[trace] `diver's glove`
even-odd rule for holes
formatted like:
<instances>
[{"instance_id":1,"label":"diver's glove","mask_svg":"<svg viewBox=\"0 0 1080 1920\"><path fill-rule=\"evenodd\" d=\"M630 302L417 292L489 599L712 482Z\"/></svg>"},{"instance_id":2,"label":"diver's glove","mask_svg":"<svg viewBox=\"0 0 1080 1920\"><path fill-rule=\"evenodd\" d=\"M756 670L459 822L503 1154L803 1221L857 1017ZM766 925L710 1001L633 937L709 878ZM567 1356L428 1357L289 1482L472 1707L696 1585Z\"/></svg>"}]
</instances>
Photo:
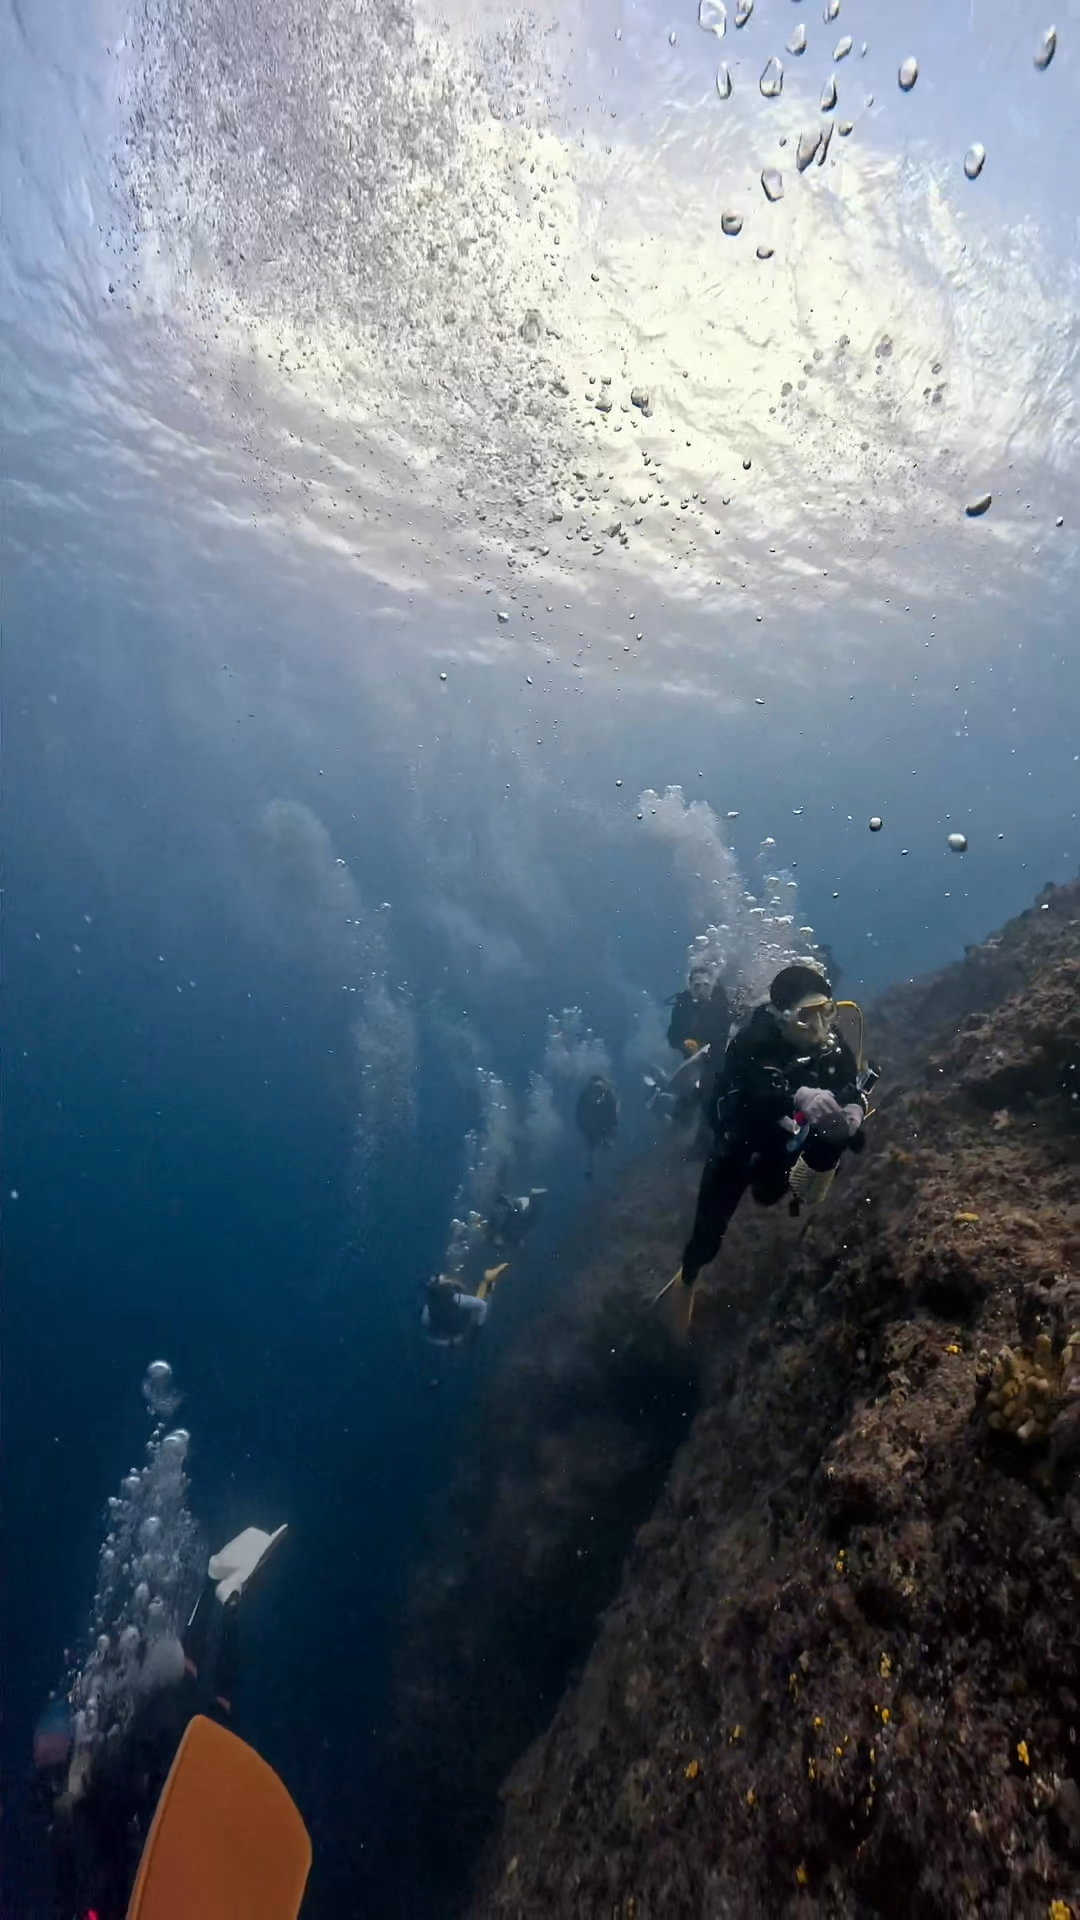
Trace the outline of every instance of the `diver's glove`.
<instances>
[{"instance_id":1,"label":"diver's glove","mask_svg":"<svg viewBox=\"0 0 1080 1920\"><path fill-rule=\"evenodd\" d=\"M842 1108L828 1089L804 1087L797 1090L795 1096L796 1112L819 1138L834 1143L847 1142L858 1132L865 1116L861 1104L854 1103Z\"/></svg>"},{"instance_id":2,"label":"diver's glove","mask_svg":"<svg viewBox=\"0 0 1080 1920\"><path fill-rule=\"evenodd\" d=\"M254 1526L248 1527L208 1560L207 1576L215 1585L217 1599L224 1604L242 1593L246 1585L287 1530L283 1523L271 1534Z\"/></svg>"}]
</instances>

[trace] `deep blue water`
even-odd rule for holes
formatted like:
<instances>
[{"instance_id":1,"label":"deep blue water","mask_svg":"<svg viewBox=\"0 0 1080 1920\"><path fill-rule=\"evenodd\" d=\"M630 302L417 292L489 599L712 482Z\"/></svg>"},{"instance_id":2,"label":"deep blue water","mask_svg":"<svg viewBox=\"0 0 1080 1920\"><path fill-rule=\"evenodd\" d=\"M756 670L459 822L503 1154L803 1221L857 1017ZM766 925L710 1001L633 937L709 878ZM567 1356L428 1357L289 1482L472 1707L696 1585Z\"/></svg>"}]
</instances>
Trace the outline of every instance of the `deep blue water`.
<instances>
[{"instance_id":1,"label":"deep blue water","mask_svg":"<svg viewBox=\"0 0 1080 1920\"><path fill-rule=\"evenodd\" d=\"M794 173L790 153L830 61L823 40L766 109L754 74L791 25L782 0L761 0L736 50L733 100L716 95L717 44L687 5L547 11L507 39L508 8L357 9L242 6L231 0L16 7L0 13L4 480L3 1668L2 1768L18 1840L4 1851L13 1914L41 1912L43 1861L24 1818L33 1720L85 1629L106 1500L147 1439L142 1369L164 1353L186 1394L193 1506L211 1543L251 1520L292 1531L250 1614L241 1725L291 1785L316 1838L312 1912L394 1911L396 1802L380 1759L405 1591L473 1398L500 1357L500 1320L437 1392L416 1328L420 1285L442 1258L486 1067L522 1099L544 1060L549 1017L574 1006L607 1047L625 1102L620 1156L649 1149L638 1079L695 934L776 882L863 995L948 961L1076 868L1080 701L1075 655L1077 418L1074 132L1080 91L1069 0L1052 69L1032 68L1036 27L1005 8L866 10L867 60L837 63L855 125L822 172ZM506 1324L519 1330L586 1198L566 1087L554 1086L564 1125L546 1158L514 1162L553 1197ZM759 167L779 157L788 183L780 209L762 207ZM640 794L676 785L674 841ZM895 63L916 44L923 72L910 99L898 95ZM962 147L978 136L990 155L978 184L962 179ZM738 243L720 237L721 207L748 213ZM963 503L988 488L992 512L969 521Z\"/></svg>"}]
</instances>

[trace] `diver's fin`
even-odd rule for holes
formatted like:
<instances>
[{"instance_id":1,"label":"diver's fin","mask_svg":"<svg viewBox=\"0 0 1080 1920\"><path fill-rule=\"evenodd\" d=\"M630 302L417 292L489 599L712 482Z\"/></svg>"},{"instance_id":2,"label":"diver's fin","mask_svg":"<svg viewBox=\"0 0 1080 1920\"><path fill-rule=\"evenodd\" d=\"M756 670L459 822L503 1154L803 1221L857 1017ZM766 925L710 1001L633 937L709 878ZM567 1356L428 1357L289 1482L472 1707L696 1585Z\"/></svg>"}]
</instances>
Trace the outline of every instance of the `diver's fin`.
<instances>
[{"instance_id":1,"label":"diver's fin","mask_svg":"<svg viewBox=\"0 0 1080 1920\"><path fill-rule=\"evenodd\" d=\"M654 1297L652 1303L653 1307L659 1306L661 1302L682 1278L682 1271L681 1266L673 1276L659 1291Z\"/></svg>"},{"instance_id":2,"label":"diver's fin","mask_svg":"<svg viewBox=\"0 0 1080 1920\"><path fill-rule=\"evenodd\" d=\"M659 1310L676 1344L684 1346L689 1343L697 1281L688 1287L683 1281L681 1266L655 1297L652 1305Z\"/></svg>"},{"instance_id":3,"label":"diver's fin","mask_svg":"<svg viewBox=\"0 0 1080 1920\"><path fill-rule=\"evenodd\" d=\"M207 1571L209 1579L215 1582L217 1599L223 1603L240 1594L251 1577L261 1565L277 1542L288 1529L284 1523L271 1534L255 1527L247 1527L209 1560Z\"/></svg>"},{"instance_id":4,"label":"diver's fin","mask_svg":"<svg viewBox=\"0 0 1080 1920\"><path fill-rule=\"evenodd\" d=\"M258 1754L230 1731L198 1714L188 1723L160 1797L137 1873L126 1920L244 1920L296 1920L310 1871L312 1848L303 1820L282 1782Z\"/></svg>"},{"instance_id":5,"label":"diver's fin","mask_svg":"<svg viewBox=\"0 0 1080 1920\"><path fill-rule=\"evenodd\" d=\"M510 1262L504 1262L496 1266L485 1270L482 1281L477 1289L477 1299L486 1300L503 1274L508 1270Z\"/></svg>"}]
</instances>

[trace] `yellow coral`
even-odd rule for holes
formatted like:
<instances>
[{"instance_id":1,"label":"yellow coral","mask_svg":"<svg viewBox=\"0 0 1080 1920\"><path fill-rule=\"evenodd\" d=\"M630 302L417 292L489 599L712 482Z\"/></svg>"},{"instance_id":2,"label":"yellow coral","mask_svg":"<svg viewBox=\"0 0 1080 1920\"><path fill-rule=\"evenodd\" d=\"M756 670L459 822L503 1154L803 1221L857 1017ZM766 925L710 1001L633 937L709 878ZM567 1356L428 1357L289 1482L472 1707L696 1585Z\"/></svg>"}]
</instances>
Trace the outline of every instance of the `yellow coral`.
<instances>
[{"instance_id":1,"label":"yellow coral","mask_svg":"<svg viewBox=\"0 0 1080 1920\"><path fill-rule=\"evenodd\" d=\"M747 1790L745 1798L747 1806L752 1808L756 1803L756 1795L755 1791L752 1787Z\"/></svg>"},{"instance_id":2,"label":"yellow coral","mask_svg":"<svg viewBox=\"0 0 1080 1920\"><path fill-rule=\"evenodd\" d=\"M881 1654L879 1664L879 1672L881 1677L886 1679L890 1677L892 1670L892 1661L890 1655L884 1651Z\"/></svg>"},{"instance_id":3,"label":"yellow coral","mask_svg":"<svg viewBox=\"0 0 1080 1920\"><path fill-rule=\"evenodd\" d=\"M974 1212L960 1211L953 1214L953 1222L956 1224L977 1224L980 1220L980 1215Z\"/></svg>"},{"instance_id":4,"label":"yellow coral","mask_svg":"<svg viewBox=\"0 0 1080 1920\"><path fill-rule=\"evenodd\" d=\"M1048 1912L1048 1920L1073 1920L1073 1910L1065 1901L1055 1899L1050 1904Z\"/></svg>"},{"instance_id":5,"label":"yellow coral","mask_svg":"<svg viewBox=\"0 0 1080 1920\"><path fill-rule=\"evenodd\" d=\"M700 1772L700 1763L697 1759L693 1759L685 1768L685 1778L689 1781L696 1780Z\"/></svg>"},{"instance_id":6,"label":"yellow coral","mask_svg":"<svg viewBox=\"0 0 1080 1920\"><path fill-rule=\"evenodd\" d=\"M1026 1740L1021 1739L1017 1744L1017 1756L1021 1764L1025 1767L1030 1767L1030 1758L1029 1749Z\"/></svg>"},{"instance_id":7,"label":"yellow coral","mask_svg":"<svg viewBox=\"0 0 1080 1920\"><path fill-rule=\"evenodd\" d=\"M801 1887L808 1885L809 1879L809 1873L806 1865L801 1863L795 1870L795 1879L797 1884Z\"/></svg>"},{"instance_id":8,"label":"yellow coral","mask_svg":"<svg viewBox=\"0 0 1080 1920\"><path fill-rule=\"evenodd\" d=\"M993 1366L987 1404L989 1426L1028 1445L1047 1437L1065 1398L1080 1386L1080 1329L1073 1329L1058 1347L1046 1332L1039 1333L1032 1350L1003 1348Z\"/></svg>"}]
</instances>

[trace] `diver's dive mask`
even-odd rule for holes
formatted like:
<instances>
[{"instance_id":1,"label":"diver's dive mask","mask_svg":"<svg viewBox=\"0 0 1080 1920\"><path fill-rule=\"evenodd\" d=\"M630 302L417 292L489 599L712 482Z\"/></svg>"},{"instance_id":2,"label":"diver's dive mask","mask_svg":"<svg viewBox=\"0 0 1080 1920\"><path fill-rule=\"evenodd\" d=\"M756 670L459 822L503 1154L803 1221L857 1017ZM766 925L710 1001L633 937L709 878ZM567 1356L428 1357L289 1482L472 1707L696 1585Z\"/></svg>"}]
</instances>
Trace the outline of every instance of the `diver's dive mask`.
<instances>
[{"instance_id":1,"label":"diver's dive mask","mask_svg":"<svg viewBox=\"0 0 1080 1920\"><path fill-rule=\"evenodd\" d=\"M828 1044L833 1020L836 1014L836 1002L830 997L822 995L808 995L794 1007L778 1014L789 1041L795 1046L820 1051Z\"/></svg>"}]
</instances>

